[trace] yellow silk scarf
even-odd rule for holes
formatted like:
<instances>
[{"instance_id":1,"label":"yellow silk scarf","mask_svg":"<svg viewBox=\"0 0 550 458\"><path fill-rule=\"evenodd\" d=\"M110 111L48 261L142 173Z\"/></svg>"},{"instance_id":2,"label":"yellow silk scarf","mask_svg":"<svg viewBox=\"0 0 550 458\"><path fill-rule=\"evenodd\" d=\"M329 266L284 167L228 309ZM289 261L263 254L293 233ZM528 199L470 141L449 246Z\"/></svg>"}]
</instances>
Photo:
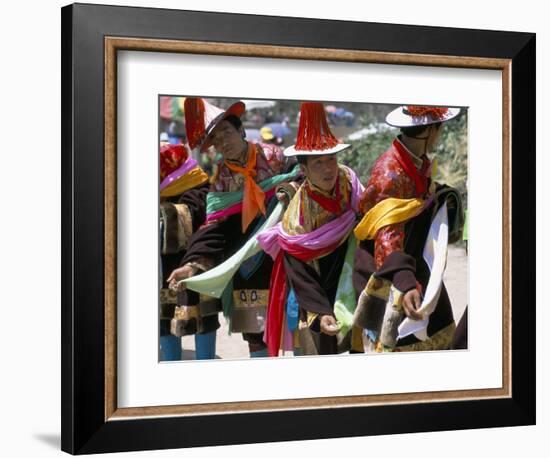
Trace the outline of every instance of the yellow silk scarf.
<instances>
[{"instance_id":1,"label":"yellow silk scarf","mask_svg":"<svg viewBox=\"0 0 550 458\"><path fill-rule=\"evenodd\" d=\"M208 181L208 176L200 167L196 167L180 177L165 188L160 192L160 197L170 197L179 195L190 189L195 187Z\"/></svg>"},{"instance_id":2,"label":"yellow silk scarf","mask_svg":"<svg viewBox=\"0 0 550 458\"><path fill-rule=\"evenodd\" d=\"M386 226L403 222L412 218L418 214L424 203L423 199L415 198L407 199L387 198L378 203L367 212L354 230L355 235L358 240L370 240L374 239L379 229Z\"/></svg>"}]
</instances>

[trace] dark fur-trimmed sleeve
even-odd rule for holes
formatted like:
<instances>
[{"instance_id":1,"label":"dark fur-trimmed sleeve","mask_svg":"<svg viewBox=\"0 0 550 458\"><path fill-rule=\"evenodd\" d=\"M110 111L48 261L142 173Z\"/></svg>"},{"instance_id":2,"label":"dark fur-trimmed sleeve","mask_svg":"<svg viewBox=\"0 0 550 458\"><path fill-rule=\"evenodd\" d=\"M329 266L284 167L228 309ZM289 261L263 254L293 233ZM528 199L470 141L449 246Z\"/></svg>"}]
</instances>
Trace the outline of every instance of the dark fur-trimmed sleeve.
<instances>
[{"instance_id":1,"label":"dark fur-trimmed sleeve","mask_svg":"<svg viewBox=\"0 0 550 458\"><path fill-rule=\"evenodd\" d=\"M300 308L306 311L322 315L330 315L334 316L333 308L337 290L338 283L345 259L347 248L347 242L345 242L328 255L318 259L319 272L310 265L290 255L285 254L285 268L290 285L294 290Z\"/></svg>"},{"instance_id":2,"label":"dark fur-trimmed sleeve","mask_svg":"<svg viewBox=\"0 0 550 458\"><path fill-rule=\"evenodd\" d=\"M415 276L416 270L416 262L414 258L404 252L396 251L389 254L385 260L383 265L377 270L376 275L379 277L384 278L392 282L397 289L402 292L407 292L416 287L416 280Z\"/></svg>"},{"instance_id":3,"label":"dark fur-trimmed sleeve","mask_svg":"<svg viewBox=\"0 0 550 458\"><path fill-rule=\"evenodd\" d=\"M245 234L242 233L241 214L239 213L234 215L214 221L210 221L199 228L191 237L187 251L180 265L184 265L188 263L193 263L202 270L207 270L220 263L240 249L253 232L257 223L257 219L252 223ZM202 269L203 263L207 269Z\"/></svg>"},{"instance_id":4,"label":"dark fur-trimmed sleeve","mask_svg":"<svg viewBox=\"0 0 550 458\"><path fill-rule=\"evenodd\" d=\"M330 315L334 316L333 310L333 306L330 302L326 292L321 283L321 278L314 268L302 261L290 255L284 254L284 261L287 276L287 280L294 291L300 308L315 313L322 315Z\"/></svg>"},{"instance_id":5,"label":"dark fur-trimmed sleeve","mask_svg":"<svg viewBox=\"0 0 550 458\"><path fill-rule=\"evenodd\" d=\"M358 294L363 290L372 274L391 281L397 289L405 293L412 289L416 288L416 260L410 255L401 251L396 251L387 256L382 266L376 271L373 255L371 255L372 249L372 241L362 241L356 250L354 262L353 281L354 288Z\"/></svg>"},{"instance_id":6,"label":"dark fur-trimmed sleeve","mask_svg":"<svg viewBox=\"0 0 550 458\"><path fill-rule=\"evenodd\" d=\"M181 266L191 263L196 263L198 268L205 265L206 269L202 268L201 270L207 270L217 264L222 262L226 245L227 235L224 230L225 222L213 222L199 228L191 237L187 251L180 264Z\"/></svg>"},{"instance_id":7,"label":"dark fur-trimmed sleeve","mask_svg":"<svg viewBox=\"0 0 550 458\"><path fill-rule=\"evenodd\" d=\"M204 222L206 217L206 197L209 190L209 183L204 183L204 184L191 189L183 193L178 200L178 203L187 205L192 218L192 229L194 233Z\"/></svg>"}]
</instances>

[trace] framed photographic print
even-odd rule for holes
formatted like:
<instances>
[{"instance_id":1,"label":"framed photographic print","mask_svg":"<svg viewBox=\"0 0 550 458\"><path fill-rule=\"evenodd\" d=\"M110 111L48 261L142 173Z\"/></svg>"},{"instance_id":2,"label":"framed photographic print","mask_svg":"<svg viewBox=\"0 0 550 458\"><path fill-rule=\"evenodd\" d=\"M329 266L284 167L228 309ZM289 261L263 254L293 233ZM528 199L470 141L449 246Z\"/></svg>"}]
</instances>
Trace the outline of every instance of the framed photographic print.
<instances>
[{"instance_id":1,"label":"framed photographic print","mask_svg":"<svg viewBox=\"0 0 550 458\"><path fill-rule=\"evenodd\" d=\"M62 8L62 300L62 449L77 454L535 424L535 256L535 216L535 35L521 33L77 4ZM383 229L398 224L406 240L392 260L406 253L419 217L431 214L415 261L416 283L405 289L406 274L383 284L386 257L377 248ZM406 172L415 191L393 194L391 219L374 190L385 175L398 184L400 170ZM388 150L400 165L380 171ZM374 265L358 288L356 281L368 261ZM372 324L372 307L378 307L380 325ZM421 264L426 262L426 282L421 281ZM334 309L322 309L327 294ZM386 285L385 296L375 296Z\"/></svg>"}]
</instances>

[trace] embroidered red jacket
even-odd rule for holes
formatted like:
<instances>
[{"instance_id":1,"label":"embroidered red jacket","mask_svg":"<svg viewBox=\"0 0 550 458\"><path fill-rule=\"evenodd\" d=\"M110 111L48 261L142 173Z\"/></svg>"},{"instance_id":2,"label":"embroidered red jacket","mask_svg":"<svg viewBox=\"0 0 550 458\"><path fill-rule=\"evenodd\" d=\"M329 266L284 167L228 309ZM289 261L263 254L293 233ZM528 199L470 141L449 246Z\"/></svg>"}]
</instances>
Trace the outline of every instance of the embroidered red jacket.
<instances>
[{"instance_id":1,"label":"embroidered red jacket","mask_svg":"<svg viewBox=\"0 0 550 458\"><path fill-rule=\"evenodd\" d=\"M412 155L397 138L387 151L377 159L372 169L369 181L361 200L361 210L365 213L381 201L389 197L406 199L411 198L423 197L427 191L429 182L428 178L431 173L431 164L427 158L421 159ZM388 255L394 251L402 251L404 243L404 231L405 223L401 223L382 227L375 236L375 259L376 269L380 268Z\"/></svg>"}]
</instances>

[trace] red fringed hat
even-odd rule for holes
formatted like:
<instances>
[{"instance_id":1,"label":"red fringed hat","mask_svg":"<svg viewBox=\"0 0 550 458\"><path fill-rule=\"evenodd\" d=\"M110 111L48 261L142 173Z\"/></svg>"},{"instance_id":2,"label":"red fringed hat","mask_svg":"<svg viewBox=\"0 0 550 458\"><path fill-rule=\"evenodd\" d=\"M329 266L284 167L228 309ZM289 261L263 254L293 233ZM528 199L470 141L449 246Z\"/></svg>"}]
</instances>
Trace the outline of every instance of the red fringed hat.
<instances>
[{"instance_id":1,"label":"red fringed hat","mask_svg":"<svg viewBox=\"0 0 550 458\"><path fill-rule=\"evenodd\" d=\"M421 126L428 125L440 122L444 122L454 118L460 113L460 108L441 107L429 106L419 106L412 105L408 106L401 106L395 109L386 116L386 123L392 126L401 128L406 127Z\"/></svg>"},{"instance_id":2,"label":"red fringed hat","mask_svg":"<svg viewBox=\"0 0 550 458\"><path fill-rule=\"evenodd\" d=\"M300 116L296 142L295 145L289 147L284 150L284 156L309 155L324 155L337 153L351 146L348 144L340 143L338 139L334 136L329 128L323 104L319 102L302 102L300 109Z\"/></svg>"},{"instance_id":3,"label":"red fringed hat","mask_svg":"<svg viewBox=\"0 0 550 458\"><path fill-rule=\"evenodd\" d=\"M216 107L203 99L198 97L187 97L184 102L184 115L187 140L190 148L194 149L201 146L204 141L207 128L211 122L224 112L220 108Z\"/></svg>"},{"instance_id":4,"label":"red fringed hat","mask_svg":"<svg viewBox=\"0 0 550 458\"><path fill-rule=\"evenodd\" d=\"M160 181L164 180L164 178L182 166L187 159L189 155L187 148L182 144L168 144L162 146L160 150Z\"/></svg>"}]
</instances>

